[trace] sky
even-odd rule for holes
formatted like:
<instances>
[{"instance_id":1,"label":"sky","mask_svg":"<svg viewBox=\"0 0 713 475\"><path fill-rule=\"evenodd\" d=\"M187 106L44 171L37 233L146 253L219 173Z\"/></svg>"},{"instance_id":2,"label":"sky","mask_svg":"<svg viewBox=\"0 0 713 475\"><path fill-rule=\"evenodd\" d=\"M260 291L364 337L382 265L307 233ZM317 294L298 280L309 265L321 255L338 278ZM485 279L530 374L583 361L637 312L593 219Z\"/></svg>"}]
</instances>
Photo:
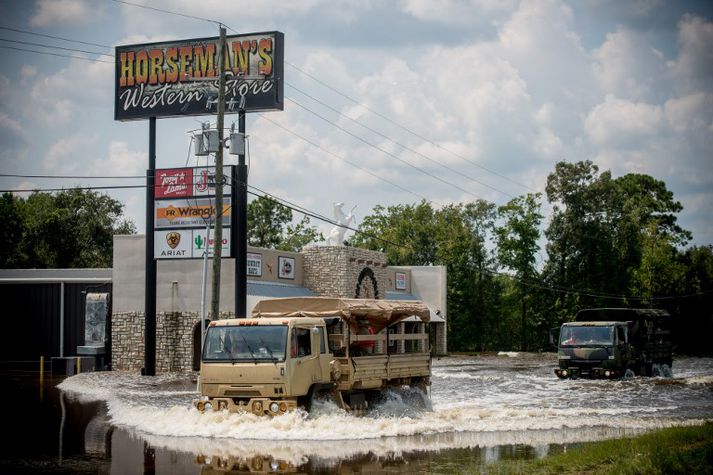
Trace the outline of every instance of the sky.
<instances>
[{"instance_id":1,"label":"sky","mask_svg":"<svg viewBox=\"0 0 713 475\"><path fill-rule=\"evenodd\" d=\"M0 1L0 176L0 189L15 190L142 184L142 179L103 179L78 177L144 176L148 165L148 121L114 121L114 45L218 36L217 24L191 16L223 22L231 34L277 30L285 33L285 110L248 114L250 185L332 219L334 202L345 202L345 212L356 206L356 225L376 207L430 201L435 206L485 199L501 205L524 193L542 192L556 162L590 160L616 177L629 173L644 173L664 181L684 207L678 222L693 233L692 245L713 244L713 1L583 0L569 3L556 0L303 0L203 1L175 0L60 0ZM203 165L191 152L191 132L213 116L158 119L157 128L157 168ZM140 189L105 190L121 202L140 233L145 232L145 191ZM313 220L326 237L333 225ZM71 176L63 179L36 178L31 175ZM545 229L551 209L545 203ZM226 163L235 163L235 156L226 155ZM226 116L226 127L238 118Z\"/></svg>"}]
</instances>

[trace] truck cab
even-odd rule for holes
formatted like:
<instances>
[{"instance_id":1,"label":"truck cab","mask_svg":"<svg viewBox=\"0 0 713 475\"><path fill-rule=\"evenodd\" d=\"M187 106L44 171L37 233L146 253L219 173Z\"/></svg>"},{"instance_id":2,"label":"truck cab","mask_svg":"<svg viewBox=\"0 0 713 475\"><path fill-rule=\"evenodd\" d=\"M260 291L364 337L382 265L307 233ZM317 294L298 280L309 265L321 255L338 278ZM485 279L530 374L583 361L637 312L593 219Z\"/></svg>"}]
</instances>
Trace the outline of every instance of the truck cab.
<instances>
[{"instance_id":1,"label":"truck cab","mask_svg":"<svg viewBox=\"0 0 713 475\"><path fill-rule=\"evenodd\" d=\"M558 350L558 357L559 367L554 371L560 378L571 377L615 378L623 375L623 368L630 357L628 342L628 322L571 322L563 324L560 330Z\"/></svg>"},{"instance_id":2,"label":"truck cab","mask_svg":"<svg viewBox=\"0 0 713 475\"><path fill-rule=\"evenodd\" d=\"M313 384L330 384L329 364L332 355L327 352L325 319L311 318L265 318L261 319L230 319L211 322L206 332L202 355L201 376L201 393L205 398L196 405L200 410L213 407L232 411L245 410L260 414L265 413L276 415L297 407L298 396L306 395Z\"/></svg>"}]
</instances>

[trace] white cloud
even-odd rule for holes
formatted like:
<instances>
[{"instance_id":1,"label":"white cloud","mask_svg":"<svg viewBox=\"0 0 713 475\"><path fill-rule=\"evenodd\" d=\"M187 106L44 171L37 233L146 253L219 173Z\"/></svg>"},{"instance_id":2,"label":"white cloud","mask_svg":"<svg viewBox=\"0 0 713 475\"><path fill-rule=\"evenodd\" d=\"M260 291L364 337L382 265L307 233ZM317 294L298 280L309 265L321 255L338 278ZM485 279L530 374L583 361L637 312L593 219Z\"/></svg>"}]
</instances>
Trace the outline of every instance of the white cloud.
<instances>
[{"instance_id":1,"label":"white cloud","mask_svg":"<svg viewBox=\"0 0 713 475\"><path fill-rule=\"evenodd\" d=\"M713 94L698 92L683 97L669 99L665 104L664 108L667 119L674 130L679 133L683 133L688 130L699 129L710 132L713 125Z\"/></svg>"},{"instance_id":2,"label":"white cloud","mask_svg":"<svg viewBox=\"0 0 713 475\"><path fill-rule=\"evenodd\" d=\"M546 158L562 159L561 154L563 149L563 145L561 140L553 131L548 128L541 128L538 132L534 140L533 146L533 150L538 156Z\"/></svg>"},{"instance_id":3,"label":"white cloud","mask_svg":"<svg viewBox=\"0 0 713 475\"><path fill-rule=\"evenodd\" d=\"M481 23L485 20L495 21L508 13L516 2L512 0L401 0L401 7L405 12L423 21L441 22L450 26L457 25L470 25Z\"/></svg>"},{"instance_id":4,"label":"white cloud","mask_svg":"<svg viewBox=\"0 0 713 475\"><path fill-rule=\"evenodd\" d=\"M44 125L51 126L57 126L67 124L79 114L84 113L89 109L100 107L113 107L113 64L99 61L90 62L73 59L69 61L69 65L54 74L44 76L40 73L27 79L36 79L31 85L28 97L16 106L28 117Z\"/></svg>"},{"instance_id":5,"label":"white cloud","mask_svg":"<svg viewBox=\"0 0 713 475\"><path fill-rule=\"evenodd\" d=\"M660 52L652 48L644 37L630 30L618 27L616 31L608 34L602 46L593 52L594 65L593 70L604 91L622 97L637 99L647 98L662 86L661 82L666 73L665 60Z\"/></svg>"},{"instance_id":6,"label":"white cloud","mask_svg":"<svg viewBox=\"0 0 713 475\"><path fill-rule=\"evenodd\" d=\"M660 106L639 102L633 102L617 98L612 95L607 95L605 102L597 105L589 112L584 124L586 132L592 141L597 145L617 147L639 147L642 140L655 136L661 129L664 124L664 114Z\"/></svg>"},{"instance_id":7,"label":"white cloud","mask_svg":"<svg viewBox=\"0 0 713 475\"><path fill-rule=\"evenodd\" d=\"M24 140L27 140L28 136L28 133L22 125L16 120L10 117L5 113L0 112L0 127L6 129L10 131Z\"/></svg>"},{"instance_id":8,"label":"white cloud","mask_svg":"<svg viewBox=\"0 0 713 475\"><path fill-rule=\"evenodd\" d=\"M89 2L85 0L38 0L35 5L35 8L29 20L31 26L44 27L58 24L65 25L73 25L86 24L100 16L103 11L103 6L95 2Z\"/></svg>"},{"instance_id":9,"label":"white cloud","mask_svg":"<svg viewBox=\"0 0 713 475\"><path fill-rule=\"evenodd\" d=\"M46 155L44 162L45 169L52 171L58 171L73 172L79 170L80 168L73 159L73 155L85 151L88 147L96 141L96 137L91 137L75 134L60 139L52 145L50 147Z\"/></svg>"},{"instance_id":10,"label":"white cloud","mask_svg":"<svg viewBox=\"0 0 713 475\"><path fill-rule=\"evenodd\" d=\"M23 65L21 69L21 77L24 79L28 79L36 76L38 72L38 68L36 66L30 65Z\"/></svg>"},{"instance_id":11,"label":"white cloud","mask_svg":"<svg viewBox=\"0 0 713 475\"><path fill-rule=\"evenodd\" d=\"M678 25L679 29L679 37L680 53L673 66L673 73L681 92L694 92L699 90L712 91L713 87L713 39L713 23L697 16L685 15Z\"/></svg>"},{"instance_id":12,"label":"white cloud","mask_svg":"<svg viewBox=\"0 0 713 475\"><path fill-rule=\"evenodd\" d=\"M133 151L129 149L129 144L125 142L112 140L109 145L109 150L107 159L98 160L93 162L91 168L92 173L100 173L103 175L114 175L118 176L127 175L143 175L148 165L148 153L145 151Z\"/></svg>"}]
</instances>

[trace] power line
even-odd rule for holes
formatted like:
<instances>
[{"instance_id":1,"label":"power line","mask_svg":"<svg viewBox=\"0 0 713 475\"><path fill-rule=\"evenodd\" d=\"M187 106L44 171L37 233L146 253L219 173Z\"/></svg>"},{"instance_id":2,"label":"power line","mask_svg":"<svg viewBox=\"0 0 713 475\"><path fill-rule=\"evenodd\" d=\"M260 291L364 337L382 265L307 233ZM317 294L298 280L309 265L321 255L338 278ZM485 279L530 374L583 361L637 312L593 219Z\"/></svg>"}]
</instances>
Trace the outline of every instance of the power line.
<instances>
[{"instance_id":1,"label":"power line","mask_svg":"<svg viewBox=\"0 0 713 475\"><path fill-rule=\"evenodd\" d=\"M75 186L63 188L46 188L24 189L10 189L0 190L0 193L22 193L45 192L65 191L80 190L88 191L95 190L129 189L147 188L145 183L141 185L135 185L91 186L84 187L80 186Z\"/></svg>"},{"instance_id":2,"label":"power line","mask_svg":"<svg viewBox=\"0 0 713 475\"><path fill-rule=\"evenodd\" d=\"M290 84L289 86L313 100L321 104L342 116L377 134L385 139L450 171L481 185L508 196L515 197L510 194L476 179L453 168L443 164L422 153L402 144L378 131L344 115L336 109ZM376 145L369 142L326 118L293 99L287 98L293 103L342 131L371 147L376 149L417 170L449 186L457 189L476 198L481 199L481 197L453 183L443 179L408 162ZM63 50L114 57L114 55L71 48L58 47L35 43L0 39L0 41L7 41L48 48L55 48ZM38 53L93 61L108 62L97 59L93 60L76 56L7 47L6 48ZM144 6L116 0L112 1L144 8ZM145 7L154 10L172 14L177 13L149 7ZM187 17L219 23L214 21L196 17L189 16ZM60 38L66 41L74 41L66 38ZM37 33L27 31L28 35Z\"/></svg>"},{"instance_id":3,"label":"power line","mask_svg":"<svg viewBox=\"0 0 713 475\"><path fill-rule=\"evenodd\" d=\"M0 26L0 29L5 30L21 33L25 34L38 36L52 39L56 39L64 41L82 44L90 46L94 46L111 49L113 48L112 46L72 39L67 38L58 36L49 35L31 31L8 27Z\"/></svg>"},{"instance_id":4,"label":"power line","mask_svg":"<svg viewBox=\"0 0 713 475\"><path fill-rule=\"evenodd\" d=\"M3 45L0 45L0 48L34 53L75 59L93 62L101 62L111 64L115 63L112 61L108 61L99 59L95 59L78 56L55 53L43 51L40 51L22 48Z\"/></svg>"},{"instance_id":5,"label":"power line","mask_svg":"<svg viewBox=\"0 0 713 475\"><path fill-rule=\"evenodd\" d=\"M402 159L396 155L378 146L371 143L359 136L338 125L314 111L299 103L293 99L286 97L284 99L288 100L338 129L367 145L381 152L414 169L424 174L453 188L456 188L478 199L482 199L479 196L453 183L443 179L425 170Z\"/></svg>"},{"instance_id":6,"label":"power line","mask_svg":"<svg viewBox=\"0 0 713 475\"><path fill-rule=\"evenodd\" d=\"M464 157L417 133L369 107L355 99L345 94L286 60L285 63L315 81L370 112L395 125L418 138L467 162L486 171L532 191L529 187L508 177ZM158 12L212 23L224 26L237 34L237 31L219 21L215 20L139 4L121 0L111 0L117 3ZM12 31L58 39L85 44L109 48L110 46L76 40L6 27L0 27ZM512 195L466 175L440 163L438 164L470 180L511 197ZM432 161L430 158L399 143L368 127L363 126L404 148ZM74 49L73 51L111 56L103 53L89 52ZM317 100L291 85L295 89L311 98ZM317 101L331 109L335 110L321 101ZM465 192L477 197L478 196L460 188ZM26 50L42 54L42 52ZM51 47L44 45L36 45L44 47ZM54 47L60 49L68 48Z\"/></svg>"},{"instance_id":7,"label":"power line","mask_svg":"<svg viewBox=\"0 0 713 475\"><path fill-rule=\"evenodd\" d=\"M328 84L286 60L284 64L287 64L304 75L348 100L403 130L416 137L434 146L447 152L456 157L503 179L529 190L534 191L526 185L488 168L461 155L451 150L446 148L416 132L404 126L353 98Z\"/></svg>"},{"instance_id":8,"label":"power line","mask_svg":"<svg viewBox=\"0 0 713 475\"><path fill-rule=\"evenodd\" d=\"M343 114L338 110L289 83L285 81L285 84L307 97L329 109L336 113L341 117L343 117L373 133L393 143L398 146L415 154L458 175L488 188L492 190L515 199L515 196L476 179L436 160L395 140L376 130L354 119Z\"/></svg>"},{"instance_id":9,"label":"power line","mask_svg":"<svg viewBox=\"0 0 713 475\"><path fill-rule=\"evenodd\" d=\"M52 49L57 49L66 51L70 51L103 56L114 58L114 54L109 54L98 52L84 50L73 48L68 48L59 46L47 45L39 43L29 42L18 40L12 40L8 39L0 38L0 41L21 44L23 45L34 46Z\"/></svg>"},{"instance_id":10,"label":"power line","mask_svg":"<svg viewBox=\"0 0 713 475\"><path fill-rule=\"evenodd\" d=\"M267 116L263 114L259 114L263 118L280 128L320 150L338 159L343 161L356 168L374 177L399 189L422 199L428 202L442 206L442 204L428 199L424 196L401 186L368 170L349 160L327 149L312 141L271 119Z\"/></svg>"},{"instance_id":11,"label":"power line","mask_svg":"<svg viewBox=\"0 0 713 475\"><path fill-rule=\"evenodd\" d=\"M213 23L219 25L225 26L221 22L214 20L206 18L181 13L149 6L130 2L122 0L112 0L114 2L130 6L154 11L178 16L186 18L193 19Z\"/></svg>"},{"instance_id":12,"label":"power line","mask_svg":"<svg viewBox=\"0 0 713 475\"><path fill-rule=\"evenodd\" d=\"M525 285L551 291L568 294L573 294L590 297L624 301L630 300L641 301L662 301L696 297L713 293L713 289L703 291L695 293L677 296L649 297L650 298L619 295L595 292L590 290L583 290L547 285L516 277L509 274L486 268L482 270L490 274L509 278ZM248 191L252 196L266 196L286 207L301 214L329 223L366 236L379 241L402 249L415 250L412 246L393 242L378 236L372 235L359 229L346 226L317 213L251 185L247 187L260 191L262 195ZM128 189L146 188L146 184L141 185L127 185L88 187L51 188L28 190L0 190L0 193L35 192L41 192L83 190ZM232 205L225 207L231 209Z\"/></svg>"},{"instance_id":13,"label":"power line","mask_svg":"<svg viewBox=\"0 0 713 475\"><path fill-rule=\"evenodd\" d=\"M106 176L98 176L76 175L42 175L20 174L0 174L0 177L32 178L62 179L126 179L145 178L145 175L128 175Z\"/></svg>"}]
</instances>

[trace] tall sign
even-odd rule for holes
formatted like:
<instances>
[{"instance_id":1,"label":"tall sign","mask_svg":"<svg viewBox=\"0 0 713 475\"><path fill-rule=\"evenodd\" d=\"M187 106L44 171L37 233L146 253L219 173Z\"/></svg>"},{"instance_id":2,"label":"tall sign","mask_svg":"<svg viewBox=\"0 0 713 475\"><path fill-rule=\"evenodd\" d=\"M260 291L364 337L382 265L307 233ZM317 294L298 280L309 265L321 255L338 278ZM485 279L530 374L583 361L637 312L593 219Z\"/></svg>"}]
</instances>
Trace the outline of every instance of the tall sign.
<instances>
[{"instance_id":1,"label":"tall sign","mask_svg":"<svg viewBox=\"0 0 713 475\"><path fill-rule=\"evenodd\" d=\"M175 176L175 184L166 187L164 196L154 196L156 161L156 118L216 114L218 118L219 138L222 134L224 113L238 113L239 134L245 135L245 112L283 110L284 34L274 31L225 37L225 29L221 26L217 37L117 46L115 50L115 121L149 119L149 155L146 186L146 222L147 236L145 250L146 268L145 293L145 366L141 373L155 376L156 296L156 269L155 250L156 238L152 239L148 235L154 228L155 209L152 203L154 199L187 197L186 177ZM247 242L247 169L244 152L239 154L237 169L232 169L232 204L239 209L232 214L231 225L237 234L228 247L236 259L236 316L245 316L245 307L247 283L243 272L237 270L246 268ZM178 235L165 236L166 242L181 244ZM220 165L219 158L223 153L216 154L216 162Z\"/></svg>"},{"instance_id":2,"label":"tall sign","mask_svg":"<svg viewBox=\"0 0 713 475\"><path fill-rule=\"evenodd\" d=\"M217 110L219 67L219 37L211 37L167 42L117 46L115 53L115 120L123 120L215 114ZM227 46L223 56L227 77L225 95L225 113L238 113L244 97L243 108L245 112L276 110L283 110L284 35L279 31L226 36Z\"/></svg>"}]
</instances>

